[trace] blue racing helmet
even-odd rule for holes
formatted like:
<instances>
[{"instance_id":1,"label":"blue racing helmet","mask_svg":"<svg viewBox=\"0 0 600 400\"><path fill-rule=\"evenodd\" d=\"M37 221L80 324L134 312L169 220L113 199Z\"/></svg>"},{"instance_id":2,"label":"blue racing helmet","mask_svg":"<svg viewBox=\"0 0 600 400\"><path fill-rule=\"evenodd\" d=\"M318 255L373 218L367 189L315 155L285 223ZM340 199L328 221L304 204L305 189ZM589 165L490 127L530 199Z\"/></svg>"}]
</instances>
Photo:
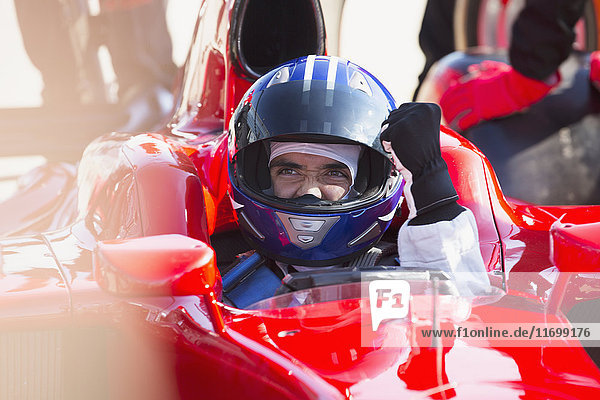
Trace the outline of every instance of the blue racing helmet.
<instances>
[{"instance_id":1,"label":"blue racing helmet","mask_svg":"<svg viewBox=\"0 0 600 400\"><path fill-rule=\"evenodd\" d=\"M389 154L385 152L380 143L381 124L395 107L395 102L386 88L372 75L357 65L337 57L321 56L307 56L283 64L259 78L244 95L230 122L228 166L232 192L232 201L244 237L261 253L276 260L294 265L319 267L339 264L358 256L376 244L389 226L401 200L403 184L402 178L394 169ZM352 191L339 200L324 200L311 195L294 198L280 198L274 195L268 164L273 142L316 143L322 148L329 144L352 144L360 147L356 171L353 175Z\"/></svg>"}]
</instances>

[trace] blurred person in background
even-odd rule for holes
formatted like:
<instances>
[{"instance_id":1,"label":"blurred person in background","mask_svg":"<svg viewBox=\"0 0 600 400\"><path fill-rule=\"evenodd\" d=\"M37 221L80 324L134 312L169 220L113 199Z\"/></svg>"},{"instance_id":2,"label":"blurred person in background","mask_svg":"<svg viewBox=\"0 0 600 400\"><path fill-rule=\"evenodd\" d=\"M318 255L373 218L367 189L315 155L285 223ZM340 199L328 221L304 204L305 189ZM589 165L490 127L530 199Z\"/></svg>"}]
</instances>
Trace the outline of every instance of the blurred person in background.
<instances>
[{"instance_id":1,"label":"blurred person in background","mask_svg":"<svg viewBox=\"0 0 600 400\"><path fill-rule=\"evenodd\" d=\"M44 86L42 93L43 107L66 108L83 105L97 105L113 102L101 70L98 50L103 44L108 50L117 82L116 103L129 110L130 118L124 129L129 130L149 128L170 110L172 99L170 91L177 69L172 59L172 44L166 21L165 0L99 0L99 10L92 11L86 0L49 0L40 2L32 0L15 0L15 8L25 48L32 62L42 75Z\"/></svg>"},{"instance_id":2,"label":"blurred person in background","mask_svg":"<svg viewBox=\"0 0 600 400\"><path fill-rule=\"evenodd\" d=\"M583 14L586 0L527 0L524 7L520 12L513 26L509 52L509 63L488 60L470 66L468 75L454 80L440 99L443 115L448 124L463 131L482 121L507 116L525 109L545 97L560 81L559 66L570 56L575 38L575 25ZM453 1L428 1L420 36L420 43L427 59L425 69L420 77L421 82L430 66L440 58L453 51ZM600 75L599 56L593 52L591 59L590 80L597 83Z\"/></svg>"}]
</instances>

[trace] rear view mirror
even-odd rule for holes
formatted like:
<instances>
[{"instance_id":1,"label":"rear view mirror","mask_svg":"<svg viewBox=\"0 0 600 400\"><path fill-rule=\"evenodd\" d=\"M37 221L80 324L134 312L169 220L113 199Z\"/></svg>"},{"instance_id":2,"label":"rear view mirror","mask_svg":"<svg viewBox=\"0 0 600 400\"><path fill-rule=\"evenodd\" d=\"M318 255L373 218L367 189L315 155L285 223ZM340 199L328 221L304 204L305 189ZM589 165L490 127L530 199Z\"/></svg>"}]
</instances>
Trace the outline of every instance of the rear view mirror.
<instances>
[{"instance_id":1,"label":"rear view mirror","mask_svg":"<svg viewBox=\"0 0 600 400\"><path fill-rule=\"evenodd\" d=\"M102 288L113 294L134 296L205 295L218 299L221 295L221 278L215 264L215 255L213 249L204 242L178 234L170 234L128 239L99 242L94 251L93 263L95 279Z\"/></svg>"},{"instance_id":2,"label":"rear view mirror","mask_svg":"<svg viewBox=\"0 0 600 400\"><path fill-rule=\"evenodd\" d=\"M562 272L600 272L600 222L576 224L564 223L557 221L552 226L550 231L551 235L551 259L555 266Z\"/></svg>"}]
</instances>

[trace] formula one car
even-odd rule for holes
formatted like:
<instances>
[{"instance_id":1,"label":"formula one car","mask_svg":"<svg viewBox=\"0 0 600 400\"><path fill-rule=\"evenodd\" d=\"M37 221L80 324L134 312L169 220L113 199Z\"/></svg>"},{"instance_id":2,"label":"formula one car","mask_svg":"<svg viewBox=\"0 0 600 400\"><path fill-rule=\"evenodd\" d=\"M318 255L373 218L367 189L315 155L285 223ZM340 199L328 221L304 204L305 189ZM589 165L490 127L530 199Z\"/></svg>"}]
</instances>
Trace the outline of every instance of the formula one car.
<instances>
[{"instance_id":1,"label":"formula one car","mask_svg":"<svg viewBox=\"0 0 600 400\"><path fill-rule=\"evenodd\" d=\"M457 291L456 278L435 271L394 269L379 265L360 271L297 272L286 276L278 293L241 308L226 304L223 293L231 281L244 279L245 262L254 254L242 254L235 269L220 269L239 248L239 225L229 194L227 166L227 129L234 110L247 88L262 74L290 58L325 52L325 29L318 1L207 0L203 3L185 69L172 122L159 132L137 134L115 133L98 138L87 147L75 174L62 164L35 174L14 197L0 205L4 237L0 241L0 398L236 398L464 398L592 398L600 396L600 369L584 346L593 338L596 318L577 312L597 300L600 286L595 273L600 261L600 206L538 206L506 199L489 162L473 144L446 127L440 129L442 152L462 204L475 215L482 254L492 286L472 297ZM406 218L406 211L391 223L396 227Z\"/></svg>"}]
</instances>

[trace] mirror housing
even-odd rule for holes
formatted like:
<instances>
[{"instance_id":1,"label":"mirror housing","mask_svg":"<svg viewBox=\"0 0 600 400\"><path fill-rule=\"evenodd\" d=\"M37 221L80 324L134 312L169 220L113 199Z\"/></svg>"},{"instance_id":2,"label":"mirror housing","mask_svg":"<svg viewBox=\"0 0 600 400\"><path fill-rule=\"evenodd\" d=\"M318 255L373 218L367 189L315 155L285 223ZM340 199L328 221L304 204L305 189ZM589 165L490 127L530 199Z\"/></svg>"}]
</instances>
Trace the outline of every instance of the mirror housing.
<instances>
[{"instance_id":1,"label":"mirror housing","mask_svg":"<svg viewBox=\"0 0 600 400\"><path fill-rule=\"evenodd\" d=\"M576 224L562 223L557 221L552 226L550 230L551 238L551 259L554 265L562 272L600 272L600 222L581 224Z\"/></svg>"},{"instance_id":2,"label":"mirror housing","mask_svg":"<svg viewBox=\"0 0 600 400\"><path fill-rule=\"evenodd\" d=\"M113 294L132 296L163 296L208 295L214 299L220 299L222 292L222 284L220 275L216 266L214 250L204 242L179 234L167 234L137 238L105 241L98 243L93 254L94 277L101 288Z\"/></svg>"},{"instance_id":3,"label":"mirror housing","mask_svg":"<svg viewBox=\"0 0 600 400\"><path fill-rule=\"evenodd\" d=\"M598 278L600 278L600 222L581 224L562 223L560 220L553 223L550 230L550 259L560 273L557 278L546 305L546 313L554 314L561 310L566 314L575 303L598 298L594 293L596 291L581 290L583 282L592 287L597 286Z\"/></svg>"}]
</instances>

